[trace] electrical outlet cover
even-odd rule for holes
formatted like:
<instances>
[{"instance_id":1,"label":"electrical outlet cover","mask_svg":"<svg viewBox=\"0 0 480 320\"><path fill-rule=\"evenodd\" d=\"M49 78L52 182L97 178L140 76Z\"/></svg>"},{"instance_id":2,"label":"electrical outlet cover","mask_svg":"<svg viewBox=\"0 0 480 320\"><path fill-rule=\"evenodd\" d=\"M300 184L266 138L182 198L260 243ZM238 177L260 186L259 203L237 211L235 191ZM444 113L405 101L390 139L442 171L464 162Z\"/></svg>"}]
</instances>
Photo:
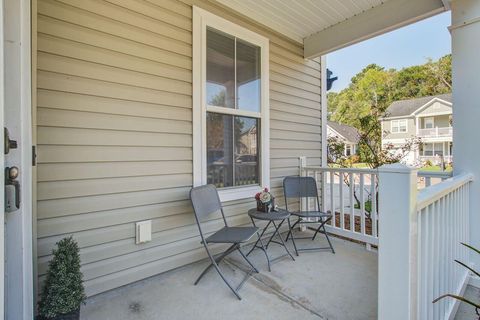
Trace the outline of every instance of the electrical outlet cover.
<instances>
[{"instance_id":1,"label":"electrical outlet cover","mask_svg":"<svg viewBox=\"0 0 480 320\"><path fill-rule=\"evenodd\" d=\"M145 221L137 222L136 225L136 244L146 243L147 242L151 241L152 237L151 226L151 220L147 220Z\"/></svg>"}]
</instances>

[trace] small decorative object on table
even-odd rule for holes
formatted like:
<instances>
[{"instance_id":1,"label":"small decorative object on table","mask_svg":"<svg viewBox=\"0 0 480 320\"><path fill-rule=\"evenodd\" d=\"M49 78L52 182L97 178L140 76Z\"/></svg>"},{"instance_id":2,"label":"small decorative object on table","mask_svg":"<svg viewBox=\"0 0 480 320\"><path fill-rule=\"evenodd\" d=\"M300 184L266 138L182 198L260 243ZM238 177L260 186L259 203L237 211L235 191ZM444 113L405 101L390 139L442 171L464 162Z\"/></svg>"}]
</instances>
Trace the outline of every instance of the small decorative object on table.
<instances>
[{"instance_id":1,"label":"small decorative object on table","mask_svg":"<svg viewBox=\"0 0 480 320\"><path fill-rule=\"evenodd\" d=\"M270 211L274 211L275 205L275 199L271 193L270 193L268 188L265 187L263 191L259 192L255 195L255 197L257 204L257 211L268 213Z\"/></svg>"}]
</instances>

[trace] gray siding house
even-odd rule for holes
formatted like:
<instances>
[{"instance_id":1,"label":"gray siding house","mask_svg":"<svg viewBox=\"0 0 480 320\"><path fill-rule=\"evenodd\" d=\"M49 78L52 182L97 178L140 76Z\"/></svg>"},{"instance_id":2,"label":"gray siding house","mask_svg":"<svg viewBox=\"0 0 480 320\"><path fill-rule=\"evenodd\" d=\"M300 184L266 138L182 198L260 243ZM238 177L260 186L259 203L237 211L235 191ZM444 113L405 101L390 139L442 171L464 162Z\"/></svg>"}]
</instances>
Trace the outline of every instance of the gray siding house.
<instances>
[{"instance_id":1,"label":"gray siding house","mask_svg":"<svg viewBox=\"0 0 480 320\"><path fill-rule=\"evenodd\" d=\"M408 139L417 138L421 139L422 145L409 153L404 161L408 164L413 165L419 165L428 161L439 164L442 160L448 162L453 162L452 151L452 139L453 135L452 116L452 94L443 94L441 95L406 100L396 101L391 104L387 110L387 116L381 119L383 135L382 140L383 145L391 144L400 148L405 144Z\"/></svg>"},{"instance_id":2,"label":"gray siding house","mask_svg":"<svg viewBox=\"0 0 480 320\"><path fill-rule=\"evenodd\" d=\"M327 121L327 137L331 137L336 139L341 142L345 145L344 151L344 155L347 156L355 155L358 150L358 144L360 139L360 135L357 129L351 126L332 121Z\"/></svg>"}]
</instances>

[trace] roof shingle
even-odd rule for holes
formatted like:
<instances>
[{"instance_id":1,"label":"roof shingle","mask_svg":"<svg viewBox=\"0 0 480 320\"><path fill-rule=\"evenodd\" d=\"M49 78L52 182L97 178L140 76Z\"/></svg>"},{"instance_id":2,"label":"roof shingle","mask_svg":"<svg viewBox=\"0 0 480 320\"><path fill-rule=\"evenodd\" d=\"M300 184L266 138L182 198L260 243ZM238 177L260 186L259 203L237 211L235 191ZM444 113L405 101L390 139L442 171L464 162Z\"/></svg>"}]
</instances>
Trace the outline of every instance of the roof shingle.
<instances>
[{"instance_id":1,"label":"roof shingle","mask_svg":"<svg viewBox=\"0 0 480 320\"><path fill-rule=\"evenodd\" d=\"M445 101L452 102L452 93L447 93L449 94L444 94L411 99L395 101L387 109L387 116L385 117L390 117L407 116L411 114L430 101L435 98L438 98Z\"/></svg>"},{"instance_id":2,"label":"roof shingle","mask_svg":"<svg viewBox=\"0 0 480 320\"><path fill-rule=\"evenodd\" d=\"M360 135L357 129L351 126L346 125L331 121L327 121L327 125L339 134L349 142L357 144L359 142L360 136Z\"/></svg>"}]
</instances>

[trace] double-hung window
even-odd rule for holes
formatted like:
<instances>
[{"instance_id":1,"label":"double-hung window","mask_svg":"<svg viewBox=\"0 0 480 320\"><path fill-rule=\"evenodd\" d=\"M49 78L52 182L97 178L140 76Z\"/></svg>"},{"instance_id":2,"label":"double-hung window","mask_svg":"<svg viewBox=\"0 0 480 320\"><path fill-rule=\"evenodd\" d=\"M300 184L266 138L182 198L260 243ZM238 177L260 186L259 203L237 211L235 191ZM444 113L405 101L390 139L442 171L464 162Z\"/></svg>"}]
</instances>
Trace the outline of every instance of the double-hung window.
<instances>
[{"instance_id":1,"label":"double-hung window","mask_svg":"<svg viewBox=\"0 0 480 320\"><path fill-rule=\"evenodd\" d=\"M401 119L403 120L392 120L391 123L391 132L394 133L406 133L407 131L407 120L405 119Z\"/></svg>"},{"instance_id":2,"label":"double-hung window","mask_svg":"<svg viewBox=\"0 0 480 320\"><path fill-rule=\"evenodd\" d=\"M269 185L268 120L268 39L194 6L193 21L193 131L194 185L213 184L217 187L222 201L251 197L260 187Z\"/></svg>"}]
</instances>

